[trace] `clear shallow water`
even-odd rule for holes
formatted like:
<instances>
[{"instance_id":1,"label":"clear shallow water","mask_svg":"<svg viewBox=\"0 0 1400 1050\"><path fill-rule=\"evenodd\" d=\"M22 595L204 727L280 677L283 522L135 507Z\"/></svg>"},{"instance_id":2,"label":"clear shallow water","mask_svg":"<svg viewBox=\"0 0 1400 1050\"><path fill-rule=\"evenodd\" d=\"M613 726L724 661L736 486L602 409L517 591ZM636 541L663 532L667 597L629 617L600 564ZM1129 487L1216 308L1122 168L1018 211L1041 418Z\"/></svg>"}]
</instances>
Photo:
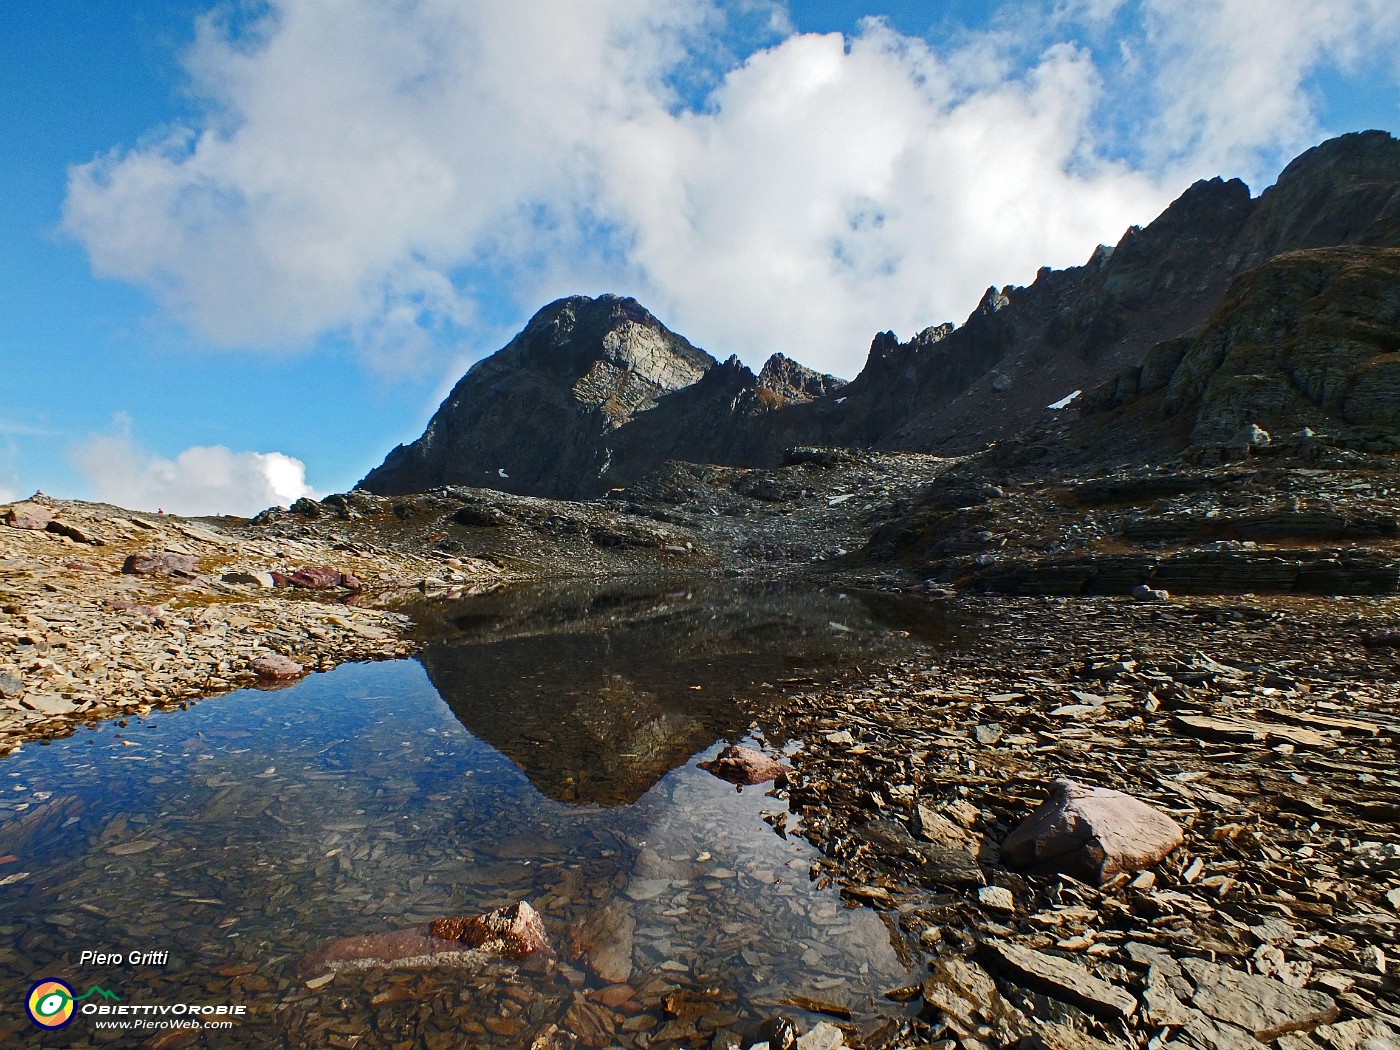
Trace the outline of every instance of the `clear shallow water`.
<instances>
[{"instance_id":1,"label":"clear shallow water","mask_svg":"<svg viewBox=\"0 0 1400 1050\"><path fill-rule=\"evenodd\" d=\"M597 1046L692 1045L719 1023L741 1027L782 1010L781 999L805 996L849 1007L860 1021L890 1007L879 994L905 980L882 919L811 883L812 847L773 829L787 820L783 802L751 787L741 793L694 766L750 724L744 704L908 641L889 629L890 611L855 598L784 591L653 594L645 591L530 593L441 611L436 641L419 660L343 667L276 692L247 691L20 751L0 766L0 1029L46 1046L108 1045L114 1037L81 1018L63 1032L39 1033L21 1008L28 986L45 977L65 978L80 993L97 983L132 1003L245 1003L249 1013L237 1032L206 1032L194 1046L524 1046L548 1023L589 1027ZM537 906L564 965L551 974L364 973L308 989L300 959L329 940L499 907L524 898ZM604 985L579 953L604 908L634 921L630 1002L583 1018L575 1006ZM82 950L170 953L164 965L78 965ZM145 1045L149 1033L120 1035L118 1045Z\"/></svg>"}]
</instances>

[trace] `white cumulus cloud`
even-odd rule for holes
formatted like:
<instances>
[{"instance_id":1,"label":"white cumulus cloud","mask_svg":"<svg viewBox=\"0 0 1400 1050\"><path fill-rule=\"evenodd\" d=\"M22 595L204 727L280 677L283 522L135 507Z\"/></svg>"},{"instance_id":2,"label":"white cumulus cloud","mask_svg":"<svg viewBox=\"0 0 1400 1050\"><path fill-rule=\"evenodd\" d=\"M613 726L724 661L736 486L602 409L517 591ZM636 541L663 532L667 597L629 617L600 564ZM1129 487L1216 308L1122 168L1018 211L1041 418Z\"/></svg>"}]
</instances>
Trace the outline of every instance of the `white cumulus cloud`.
<instances>
[{"instance_id":1,"label":"white cumulus cloud","mask_svg":"<svg viewBox=\"0 0 1400 1050\"><path fill-rule=\"evenodd\" d=\"M902 333L965 316L987 285L1029 282L1039 265L1073 265L1155 213L1198 175L1259 176L1322 135L1309 77L1318 70L1383 62L1392 77L1400 11L1386 0L1200 0L1029 0L1017 19L943 42L907 37L872 19L848 37L793 33L780 4L747 0L403 0L272 0L252 29L206 18L186 65L204 117L149 144L121 147L71 170L63 222L101 274L141 284L202 337L231 346L300 347L331 331L351 334L372 362L391 369L421 358L490 351L504 298L523 314L561 294L610 290L636 295L700 345L756 363L775 349L848 376L860 368L871 333L891 326ZM768 46L734 54L734 23L759 21Z\"/></svg>"},{"instance_id":2,"label":"white cumulus cloud","mask_svg":"<svg viewBox=\"0 0 1400 1050\"><path fill-rule=\"evenodd\" d=\"M1320 98L1306 81L1319 67L1355 72L1364 65L1379 62L1378 81L1394 84L1397 48L1400 44L1400 7L1391 0L1273 0L1197 0L1189 5L1170 0L1144 0L1145 43L1152 70L1151 118L1140 130L1149 158L1159 165L1257 177L1264 161L1282 164L1325 134L1318 112Z\"/></svg>"},{"instance_id":3,"label":"white cumulus cloud","mask_svg":"<svg viewBox=\"0 0 1400 1050\"><path fill-rule=\"evenodd\" d=\"M163 511L187 515L231 514L249 516L271 505L286 506L302 496L318 496L306 482L304 463L280 452L235 452L223 446L193 446L182 451L171 460L144 450L119 419L116 433L94 435L73 449L70 456L100 501L147 512Z\"/></svg>"}]
</instances>

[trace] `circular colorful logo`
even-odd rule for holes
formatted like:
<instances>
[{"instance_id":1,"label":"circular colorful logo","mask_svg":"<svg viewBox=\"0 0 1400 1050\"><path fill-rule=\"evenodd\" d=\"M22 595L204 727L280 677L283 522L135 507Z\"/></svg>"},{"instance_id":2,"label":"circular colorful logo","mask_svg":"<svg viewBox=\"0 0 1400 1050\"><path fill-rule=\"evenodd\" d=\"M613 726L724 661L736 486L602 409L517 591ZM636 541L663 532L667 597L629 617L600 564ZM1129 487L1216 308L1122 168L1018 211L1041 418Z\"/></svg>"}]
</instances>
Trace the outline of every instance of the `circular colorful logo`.
<instances>
[{"instance_id":1,"label":"circular colorful logo","mask_svg":"<svg viewBox=\"0 0 1400 1050\"><path fill-rule=\"evenodd\" d=\"M30 1017L36 1025L48 1029L62 1028L73 1020L75 1010L73 989L63 981L55 979L44 979L34 984L30 990L27 1001L27 1007Z\"/></svg>"}]
</instances>

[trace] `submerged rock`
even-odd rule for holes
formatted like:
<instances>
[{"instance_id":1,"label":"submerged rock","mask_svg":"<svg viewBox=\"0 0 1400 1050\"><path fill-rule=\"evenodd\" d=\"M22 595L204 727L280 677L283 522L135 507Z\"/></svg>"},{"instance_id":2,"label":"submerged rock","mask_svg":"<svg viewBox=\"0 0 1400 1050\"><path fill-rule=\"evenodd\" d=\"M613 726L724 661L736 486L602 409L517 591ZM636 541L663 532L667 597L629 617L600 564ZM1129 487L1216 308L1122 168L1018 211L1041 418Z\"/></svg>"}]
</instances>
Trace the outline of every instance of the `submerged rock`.
<instances>
[{"instance_id":1,"label":"submerged rock","mask_svg":"<svg viewBox=\"0 0 1400 1050\"><path fill-rule=\"evenodd\" d=\"M1168 816L1125 793L1060 779L1052 783L1050 797L1011 833L1001 846L1002 857L1011 865L1035 873L1061 872L1096 885L1122 872L1134 872L1161 860L1183 842L1183 829Z\"/></svg>"},{"instance_id":2,"label":"submerged rock","mask_svg":"<svg viewBox=\"0 0 1400 1050\"><path fill-rule=\"evenodd\" d=\"M473 969L494 961L521 961L551 951L540 915L526 902L522 902L479 916L446 918L402 930L337 939L306 958L302 967L308 972L387 968L404 969L443 966Z\"/></svg>"},{"instance_id":3,"label":"submerged rock","mask_svg":"<svg viewBox=\"0 0 1400 1050\"><path fill-rule=\"evenodd\" d=\"M753 749L739 745L728 745L714 759L699 763L697 767L707 771L720 778L739 785L754 785L784 778L792 771L790 767Z\"/></svg>"},{"instance_id":4,"label":"submerged rock","mask_svg":"<svg viewBox=\"0 0 1400 1050\"><path fill-rule=\"evenodd\" d=\"M624 901L615 898L593 914L580 932L578 939L583 958L600 980L611 985L625 983L632 976L634 937L637 923L633 909Z\"/></svg>"}]
</instances>

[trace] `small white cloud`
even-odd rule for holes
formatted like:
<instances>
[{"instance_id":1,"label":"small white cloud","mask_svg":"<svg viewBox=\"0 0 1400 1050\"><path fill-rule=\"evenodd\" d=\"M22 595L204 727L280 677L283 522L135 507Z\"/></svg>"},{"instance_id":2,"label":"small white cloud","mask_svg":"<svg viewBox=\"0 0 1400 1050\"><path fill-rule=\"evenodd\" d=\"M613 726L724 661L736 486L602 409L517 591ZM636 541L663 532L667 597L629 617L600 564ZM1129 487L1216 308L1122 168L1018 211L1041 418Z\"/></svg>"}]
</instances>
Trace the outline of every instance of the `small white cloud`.
<instances>
[{"instance_id":1,"label":"small white cloud","mask_svg":"<svg viewBox=\"0 0 1400 1050\"><path fill-rule=\"evenodd\" d=\"M303 496L318 495L306 482L304 463L280 452L235 452L223 446L193 446L170 460L143 449L128 432L95 435L71 451L71 460L85 476L99 500L128 508L151 512L158 510L188 515L234 514L248 516L272 505L286 506Z\"/></svg>"},{"instance_id":2,"label":"small white cloud","mask_svg":"<svg viewBox=\"0 0 1400 1050\"><path fill-rule=\"evenodd\" d=\"M14 502L17 498L15 491L10 488L4 486L0 486L0 504Z\"/></svg>"}]
</instances>

